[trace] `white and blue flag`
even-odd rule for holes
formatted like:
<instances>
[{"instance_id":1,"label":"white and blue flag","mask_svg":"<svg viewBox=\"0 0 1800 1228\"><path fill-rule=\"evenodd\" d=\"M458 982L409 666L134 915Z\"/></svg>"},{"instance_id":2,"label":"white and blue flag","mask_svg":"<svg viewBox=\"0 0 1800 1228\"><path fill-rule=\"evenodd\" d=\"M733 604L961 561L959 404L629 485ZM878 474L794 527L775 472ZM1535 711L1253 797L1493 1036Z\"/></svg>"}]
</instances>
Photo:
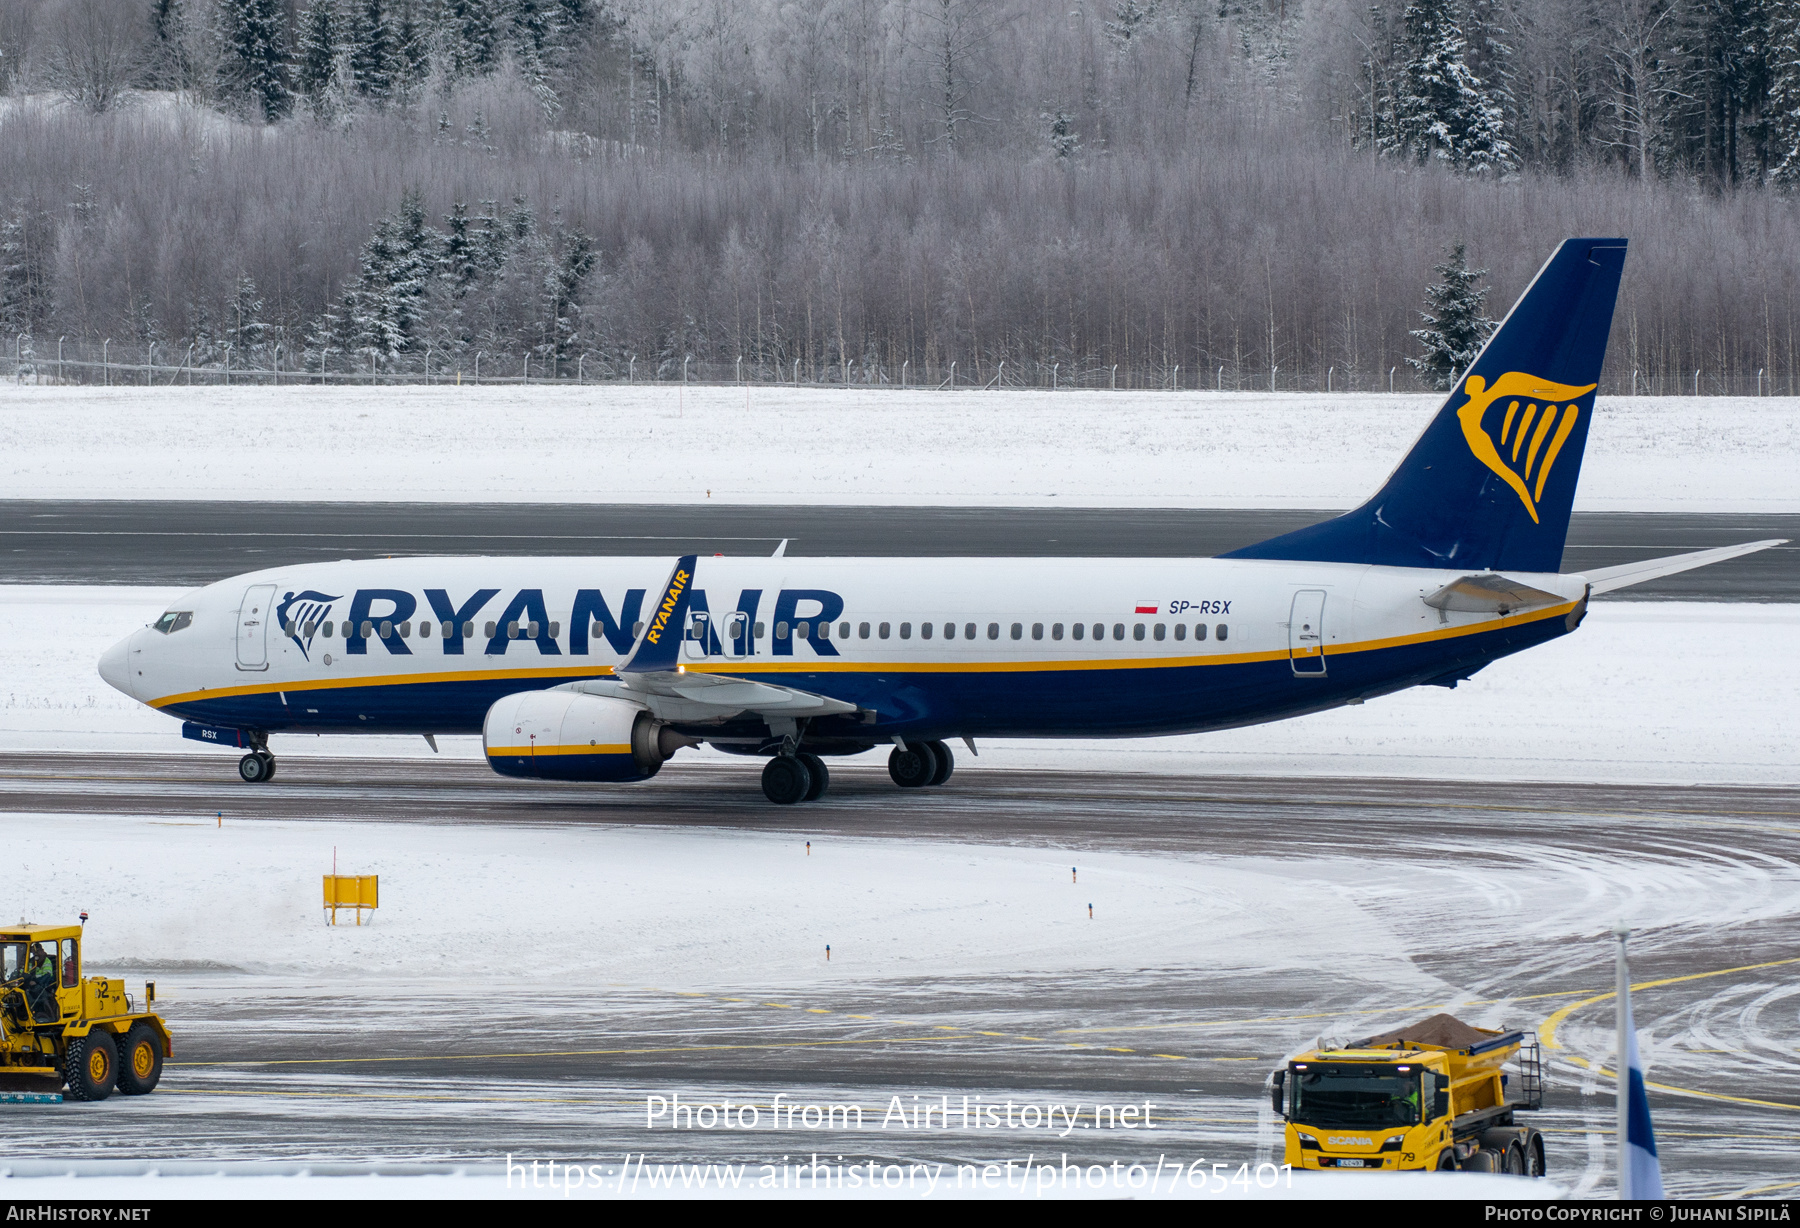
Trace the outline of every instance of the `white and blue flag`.
<instances>
[{"instance_id":1,"label":"white and blue flag","mask_svg":"<svg viewBox=\"0 0 1800 1228\"><path fill-rule=\"evenodd\" d=\"M1627 1200L1662 1200L1665 1196L1647 1097L1643 1065L1640 1058L1628 987L1621 998L1620 1009L1623 1013L1621 1032L1625 1046L1624 1064L1626 1076L1621 1089L1625 1103L1621 1118L1624 1134L1620 1141L1620 1198Z\"/></svg>"}]
</instances>

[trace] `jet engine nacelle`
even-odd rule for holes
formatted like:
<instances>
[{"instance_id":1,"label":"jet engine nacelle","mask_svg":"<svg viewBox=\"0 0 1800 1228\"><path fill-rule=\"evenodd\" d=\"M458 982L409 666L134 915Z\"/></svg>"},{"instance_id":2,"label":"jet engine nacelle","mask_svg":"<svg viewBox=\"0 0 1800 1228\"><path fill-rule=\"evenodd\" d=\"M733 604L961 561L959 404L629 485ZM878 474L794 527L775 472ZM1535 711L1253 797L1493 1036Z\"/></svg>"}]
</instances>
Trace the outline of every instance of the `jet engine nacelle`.
<instances>
[{"instance_id":1,"label":"jet engine nacelle","mask_svg":"<svg viewBox=\"0 0 1800 1228\"><path fill-rule=\"evenodd\" d=\"M653 777L673 751L694 742L657 722L644 706L625 700L556 689L510 694L492 704L484 720L483 743L489 765L499 774L518 777L588 781L633 782Z\"/></svg>"}]
</instances>

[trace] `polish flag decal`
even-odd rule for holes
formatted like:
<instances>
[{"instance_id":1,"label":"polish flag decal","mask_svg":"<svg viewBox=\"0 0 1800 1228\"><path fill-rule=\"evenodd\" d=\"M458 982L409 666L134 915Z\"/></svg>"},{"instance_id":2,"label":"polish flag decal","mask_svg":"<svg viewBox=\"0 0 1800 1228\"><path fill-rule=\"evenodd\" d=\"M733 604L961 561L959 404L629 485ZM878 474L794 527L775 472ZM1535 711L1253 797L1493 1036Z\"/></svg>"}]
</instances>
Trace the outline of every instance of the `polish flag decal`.
<instances>
[{"instance_id":1,"label":"polish flag decal","mask_svg":"<svg viewBox=\"0 0 1800 1228\"><path fill-rule=\"evenodd\" d=\"M1144 605L1140 604L1135 607L1135 613L1140 614L1154 614L1158 612L1158 605Z\"/></svg>"}]
</instances>

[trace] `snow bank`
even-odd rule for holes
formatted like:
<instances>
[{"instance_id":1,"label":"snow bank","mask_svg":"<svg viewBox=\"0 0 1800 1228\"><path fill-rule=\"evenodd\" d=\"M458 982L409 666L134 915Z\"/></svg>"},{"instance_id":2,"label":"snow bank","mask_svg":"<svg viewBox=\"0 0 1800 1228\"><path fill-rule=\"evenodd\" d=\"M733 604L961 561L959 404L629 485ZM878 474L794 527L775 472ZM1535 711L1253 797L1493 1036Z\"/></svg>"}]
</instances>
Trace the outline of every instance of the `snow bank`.
<instances>
[{"instance_id":1,"label":"snow bank","mask_svg":"<svg viewBox=\"0 0 1800 1228\"><path fill-rule=\"evenodd\" d=\"M1313 774L1689 783L1800 783L1800 605L1608 602L1595 604L1580 632L1489 666L1453 691L1430 687L1287 722L1202 735L1122 741L984 742L978 760L960 755L959 772L1011 767L1156 771L1182 774ZM0 585L0 657L8 666L0 687L0 750L117 750L218 755L218 750L180 739L177 723L110 689L94 671L101 652L132 629L152 620L179 589ZM277 754L430 755L419 738L275 735ZM709 762L750 779L744 761L708 752L684 752L680 762ZM478 738L440 739L445 755L479 757Z\"/></svg>"},{"instance_id":2,"label":"snow bank","mask_svg":"<svg viewBox=\"0 0 1800 1228\"><path fill-rule=\"evenodd\" d=\"M1375 490L1439 405L1436 396L1071 391L937 392L772 387L650 386L37 387L0 383L0 476L10 498L486 501L824 503L1345 508ZM1605 398L1595 421L1577 506L1589 510L1779 512L1800 511L1800 400L1789 398Z\"/></svg>"}]
</instances>

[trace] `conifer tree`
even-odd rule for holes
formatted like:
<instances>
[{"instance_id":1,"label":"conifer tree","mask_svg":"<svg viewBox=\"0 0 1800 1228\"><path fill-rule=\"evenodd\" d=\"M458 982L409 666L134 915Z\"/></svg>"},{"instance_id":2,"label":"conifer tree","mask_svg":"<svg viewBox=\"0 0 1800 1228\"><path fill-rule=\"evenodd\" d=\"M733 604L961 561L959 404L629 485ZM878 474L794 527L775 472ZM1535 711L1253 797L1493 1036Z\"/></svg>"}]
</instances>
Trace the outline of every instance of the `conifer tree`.
<instances>
[{"instance_id":1,"label":"conifer tree","mask_svg":"<svg viewBox=\"0 0 1800 1228\"><path fill-rule=\"evenodd\" d=\"M339 40L339 20L337 12L337 0L314 0L300 16L298 22L295 80L298 92L307 97L317 108L333 77Z\"/></svg>"},{"instance_id":2,"label":"conifer tree","mask_svg":"<svg viewBox=\"0 0 1800 1228\"><path fill-rule=\"evenodd\" d=\"M1424 356L1405 360L1431 388L1447 391L1473 361L1497 324L1483 315L1483 307L1489 288L1476 286L1476 282L1487 275L1488 269L1468 270L1464 244L1459 242L1449 249L1447 261L1433 267L1441 280L1427 289L1425 309L1419 312L1426 327L1409 332L1421 345Z\"/></svg>"},{"instance_id":3,"label":"conifer tree","mask_svg":"<svg viewBox=\"0 0 1800 1228\"><path fill-rule=\"evenodd\" d=\"M390 8L383 0L361 0L354 5L350 19L349 54L351 71L358 94L381 103L395 96L400 65L399 48Z\"/></svg>"},{"instance_id":4,"label":"conifer tree","mask_svg":"<svg viewBox=\"0 0 1800 1228\"><path fill-rule=\"evenodd\" d=\"M1420 161L1439 157L1461 168L1477 171L1506 171L1516 166L1516 155L1506 135L1503 110L1465 60L1466 46L1451 0L1411 0L1405 12L1403 37L1407 58L1394 102L1394 121L1382 142L1385 149Z\"/></svg>"},{"instance_id":5,"label":"conifer tree","mask_svg":"<svg viewBox=\"0 0 1800 1228\"><path fill-rule=\"evenodd\" d=\"M221 0L218 11L221 52L220 70L222 91L247 103L266 121L272 121L287 113L291 100L286 61L284 13L280 0Z\"/></svg>"},{"instance_id":6,"label":"conifer tree","mask_svg":"<svg viewBox=\"0 0 1800 1228\"><path fill-rule=\"evenodd\" d=\"M347 335L347 348L356 352L390 359L409 349L420 330L424 302L436 266L438 234L427 226L420 194L408 190L396 212L381 219L362 251L358 282L346 295L342 314Z\"/></svg>"},{"instance_id":7,"label":"conifer tree","mask_svg":"<svg viewBox=\"0 0 1800 1228\"><path fill-rule=\"evenodd\" d=\"M1800 186L1800 5L1784 4L1771 13L1768 63L1769 77L1767 112L1769 117L1771 178L1777 185L1790 190Z\"/></svg>"},{"instance_id":8,"label":"conifer tree","mask_svg":"<svg viewBox=\"0 0 1800 1228\"><path fill-rule=\"evenodd\" d=\"M493 3L489 0L444 0L440 12L443 39L453 72L460 76L482 75L493 71L499 61L500 33Z\"/></svg>"},{"instance_id":9,"label":"conifer tree","mask_svg":"<svg viewBox=\"0 0 1800 1228\"><path fill-rule=\"evenodd\" d=\"M241 273L235 283L230 324L230 341L241 362L248 365L254 352L264 341L269 327L262 318L264 303L252 277Z\"/></svg>"}]
</instances>

